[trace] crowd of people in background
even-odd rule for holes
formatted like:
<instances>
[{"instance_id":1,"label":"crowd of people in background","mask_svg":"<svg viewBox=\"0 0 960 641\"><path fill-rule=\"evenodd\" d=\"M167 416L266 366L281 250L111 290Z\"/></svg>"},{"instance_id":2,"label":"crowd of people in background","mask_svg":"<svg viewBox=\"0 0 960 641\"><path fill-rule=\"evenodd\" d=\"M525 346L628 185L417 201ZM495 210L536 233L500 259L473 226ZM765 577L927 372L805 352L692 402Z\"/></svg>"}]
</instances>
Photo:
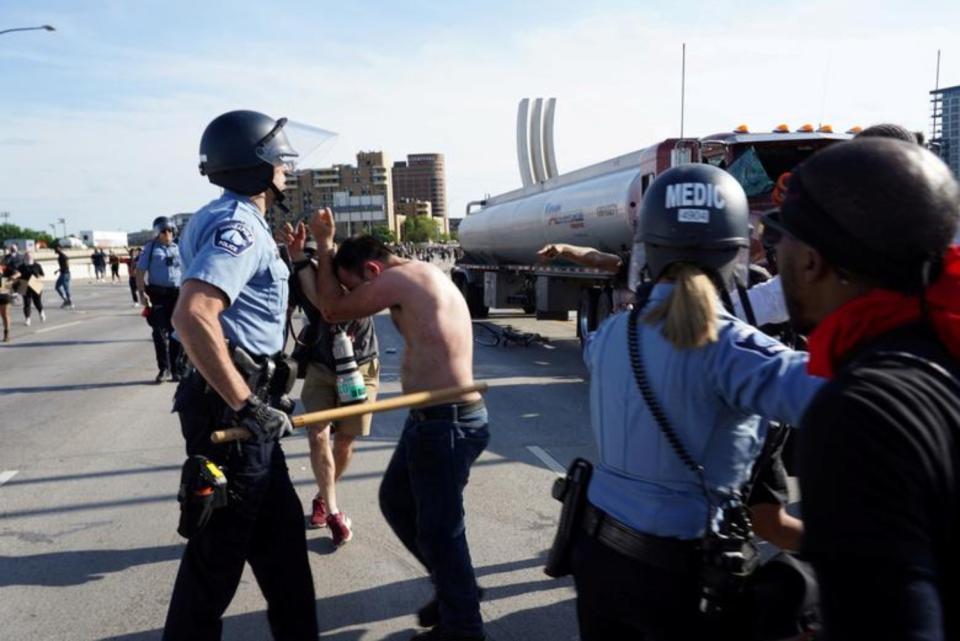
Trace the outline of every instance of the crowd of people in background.
<instances>
[{"instance_id":1,"label":"crowd of people in background","mask_svg":"<svg viewBox=\"0 0 960 641\"><path fill-rule=\"evenodd\" d=\"M10 307L22 305L24 326L31 326L35 308L41 322L45 322L47 318L43 300L44 280L48 275L34 250L21 252L17 245L12 245L4 249L0 265L0 316L3 328L3 342L10 342L12 338L12 322L10 312ZM140 248L132 247L125 252L98 248L89 256L93 271L92 283L106 282L106 265L110 266L112 283L121 283L120 268L122 263L127 265L131 293L134 307L140 304L137 291L135 266L141 252ZM72 293L71 257L60 247L54 249L57 265L51 275L56 277L54 288L61 299L61 309L75 309Z\"/></svg>"},{"instance_id":2,"label":"crowd of people in background","mask_svg":"<svg viewBox=\"0 0 960 641\"><path fill-rule=\"evenodd\" d=\"M396 243L388 246L391 252L395 255L402 258L419 260L424 262L439 263L445 263L459 260L462 256L462 251L459 246L451 245L420 245L412 243Z\"/></svg>"},{"instance_id":3,"label":"crowd of people in background","mask_svg":"<svg viewBox=\"0 0 960 641\"><path fill-rule=\"evenodd\" d=\"M22 306L24 326L31 326L34 318L39 317L41 323L46 321L47 316L43 299L44 279L49 276L55 277L54 289L61 300L61 309L75 309L72 288L71 262L78 257L58 247L54 249L57 266L51 271L49 263L46 272L35 251L21 251L15 244L4 249L0 265L0 317L3 329L2 342L9 342L12 338L11 307ZM126 265L132 307L139 307L144 303L138 290L136 265L140 259L142 248L137 247L110 249L96 248L88 255L92 269L91 283L107 283L106 272L109 265L111 284L122 284L121 266ZM455 244L422 245L411 243L395 243L389 248L398 256L436 264L442 266L462 258L462 250ZM37 315L32 314L35 308Z\"/></svg>"}]
</instances>

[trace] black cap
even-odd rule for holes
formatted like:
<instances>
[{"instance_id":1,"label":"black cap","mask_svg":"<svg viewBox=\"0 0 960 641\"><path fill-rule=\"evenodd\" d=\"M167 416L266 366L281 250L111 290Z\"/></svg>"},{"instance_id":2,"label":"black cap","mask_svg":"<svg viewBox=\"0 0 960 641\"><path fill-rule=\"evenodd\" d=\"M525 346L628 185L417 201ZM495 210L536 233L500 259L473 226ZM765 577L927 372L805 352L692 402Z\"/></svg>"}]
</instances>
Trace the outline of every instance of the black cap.
<instances>
[{"instance_id":1,"label":"black cap","mask_svg":"<svg viewBox=\"0 0 960 641\"><path fill-rule=\"evenodd\" d=\"M942 161L918 145L885 138L868 138L831 146L813 155L793 171L781 209L764 217L764 225L788 234L817 250L836 268L875 281L878 285L902 291L917 291L930 282L942 256L954 237L960 212L960 186Z\"/></svg>"}]
</instances>

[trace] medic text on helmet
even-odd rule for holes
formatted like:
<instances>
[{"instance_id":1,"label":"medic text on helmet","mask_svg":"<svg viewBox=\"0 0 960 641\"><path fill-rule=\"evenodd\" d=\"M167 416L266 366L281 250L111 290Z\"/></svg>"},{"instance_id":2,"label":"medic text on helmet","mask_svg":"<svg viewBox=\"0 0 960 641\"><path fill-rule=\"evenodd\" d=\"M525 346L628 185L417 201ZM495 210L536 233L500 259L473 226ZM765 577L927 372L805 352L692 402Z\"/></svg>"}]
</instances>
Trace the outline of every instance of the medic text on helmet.
<instances>
[{"instance_id":1,"label":"medic text on helmet","mask_svg":"<svg viewBox=\"0 0 960 641\"><path fill-rule=\"evenodd\" d=\"M708 224L710 215L709 209L692 209L688 207L708 207L714 209L725 209L726 203L719 188L714 184L694 183L687 183L670 184L666 187L665 202L665 207L671 209L680 207L677 212L678 222Z\"/></svg>"}]
</instances>

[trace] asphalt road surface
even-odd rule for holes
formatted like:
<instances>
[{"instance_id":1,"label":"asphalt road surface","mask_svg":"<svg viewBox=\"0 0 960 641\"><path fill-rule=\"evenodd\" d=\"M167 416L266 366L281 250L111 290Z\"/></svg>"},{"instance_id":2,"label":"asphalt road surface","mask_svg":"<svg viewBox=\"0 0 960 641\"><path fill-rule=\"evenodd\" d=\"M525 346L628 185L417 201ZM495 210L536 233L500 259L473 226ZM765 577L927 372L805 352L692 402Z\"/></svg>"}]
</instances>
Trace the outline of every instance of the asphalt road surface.
<instances>
[{"instance_id":1,"label":"asphalt road surface","mask_svg":"<svg viewBox=\"0 0 960 641\"><path fill-rule=\"evenodd\" d=\"M184 542L175 532L179 510L175 498L184 451L176 417L170 413L173 383L153 384L156 369L148 327L131 304L127 286L74 284L75 310L61 310L52 287L43 295L49 307L47 323L24 327L21 308L14 308L14 342L0 346L0 639L145 641L159 638ZM475 347L475 376L491 385L487 397L492 437L490 446L474 467L466 495L468 537L479 581L486 593L482 608L490 640L577 639L573 592L570 582L549 579L542 571L545 552L551 542L560 505L550 498L550 487L558 469L578 454L593 457L586 385L572 322L537 322L505 312L492 317L493 323L540 332L552 339L548 345ZM326 530L308 530L309 558L316 588L321 638L340 641L406 639L417 629L413 613L433 595L428 578L386 526L377 506L377 488L402 426L403 411L376 415L373 435L359 443L354 460L337 492L342 509L353 519L355 536L349 544L335 551ZM264 601L248 568L225 618L225 640L269 639ZM382 360L381 399L399 393L398 371L403 344L387 315L376 317ZM315 490L302 434L283 440L292 478L306 510ZM477 338L488 339L488 332L477 327Z\"/></svg>"}]
</instances>

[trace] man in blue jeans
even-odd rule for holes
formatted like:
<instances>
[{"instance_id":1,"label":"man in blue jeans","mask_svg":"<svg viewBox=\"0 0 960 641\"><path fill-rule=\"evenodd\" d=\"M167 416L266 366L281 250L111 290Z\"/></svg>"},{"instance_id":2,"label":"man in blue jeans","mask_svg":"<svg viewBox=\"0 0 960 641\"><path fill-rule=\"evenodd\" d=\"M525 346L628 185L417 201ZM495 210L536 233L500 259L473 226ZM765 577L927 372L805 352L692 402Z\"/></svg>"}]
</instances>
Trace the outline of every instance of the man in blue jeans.
<instances>
[{"instance_id":1,"label":"man in blue jeans","mask_svg":"<svg viewBox=\"0 0 960 641\"><path fill-rule=\"evenodd\" d=\"M380 488L381 511L403 544L428 569L436 590L436 599L419 612L420 625L431 628L412 637L421 641L481 641L485 639L479 605L479 593L467 543L464 519L463 490L468 481L470 467L489 442L486 407L478 393L470 393L452 402L411 411ZM317 282L321 312L328 323L339 323L367 317L387 308L407 344L401 374L402 388L405 393L472 384L472 326L466 303L454 284L439 268L429 263L399 258L370 235L345 240L334 253L334 219L328 208L312 216L309 227L318 244L319 272ZM301 255L307 232L302 224L287 233L291 256ZM296 261L294 269L307 268L306 264Z\"/></svg>"},{"instance_id":2,"label":"man in blue jeans","mask_svg":"<svg viewBox=\"0 0 960 641\"><path fill-rule=\"evenodd\" d=\"M62 248L58 246L55 250L57 256L59 268L57 273L59 274L55 284L55 289L63 300L61 308L73 308L70 289L70 285L71 277L69 265L69 258L65 253Z\"/></svg>"}]
</instances>

